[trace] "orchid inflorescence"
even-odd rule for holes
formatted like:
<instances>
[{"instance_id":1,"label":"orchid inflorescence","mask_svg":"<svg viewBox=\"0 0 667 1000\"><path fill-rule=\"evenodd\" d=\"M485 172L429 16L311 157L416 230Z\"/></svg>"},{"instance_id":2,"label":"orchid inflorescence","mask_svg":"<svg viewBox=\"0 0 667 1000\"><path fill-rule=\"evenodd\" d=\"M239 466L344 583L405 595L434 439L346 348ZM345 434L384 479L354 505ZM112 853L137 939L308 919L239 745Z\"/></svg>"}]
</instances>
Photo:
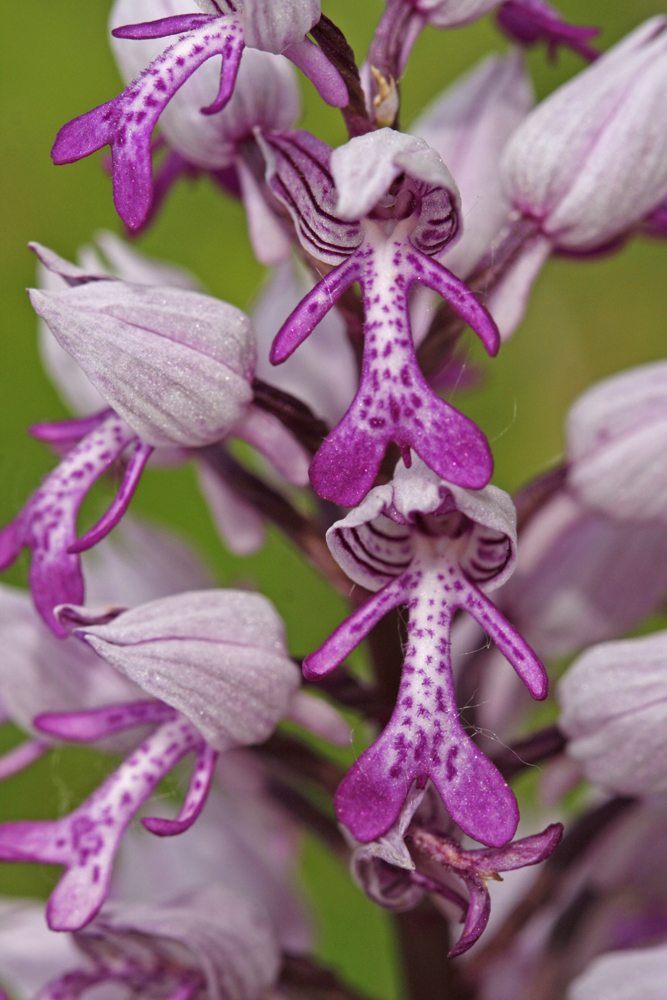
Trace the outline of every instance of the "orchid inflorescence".
<instances>
[{"instance_id":1,"label":"orchid inflorescence","mask_svg":"<svg viewBox=\"0 0 667 1000\"><path fill-rule=\"evenodd\" d=\"M363 66L358 66L342 29L311 0L115 0L110 43L127 86L119 95L62 126L52 149L55 164L71 163L109 145L115 209L131 235L149 227L180 177L208 174L225 197L241 200L256 258L274 269L251 317L204 292L191 274L149 258L108 232L74 264L34 242L40 286L31 290L46 368L74 416L30 428L57 456L57 464L0 534L0 569L29 549L29 591L0 588L0 716L25 731L27 739L0 758L0 779L7 779L68 741L124 758L88 798L56 819L0 822L0 860L41 862L65 869L45 906L0 900L0 997L77 998L100 986L160 1000L268 1000L357 996L314 958L311 926L294 881L301 832L308 829L350 864L353 879L375 903L398 914L411 997L487 1000L627 1000L667 995L667 891L660 868L667 818L667 639L664 631L627 639L667 596L667 361L648 363L589 388L569 411L565 458L512 497L492 484L493 456L484 432L449 398L476 380L460 344L468 326L493 358L521 323L535 279L549 256L603 257L639 235L664 238L667 207L667 17L653 17L604 53L593 45L598 29L569 23L545 0L386 0ZM220 589L185 543L127 513L145 468L194 463L215 526L228 550L243 556L262 546L267 523L279 530L350 604L348 617L299 662L290 653L284 623L268 597L248 589ZM512 48L488 58L438 99L407 132L399 127L400 81L420 32L428 25L447 33L491 14ZM584 68L535 107L522 50L537 43L572 50ZM350 138L335 149L299 126L298 69L343 117ZM559 685L559 721L531 732L530 705L549 697L549 667L576 656ZM93 526L80 533L79 510L97 480L115 472L115 499ZM510 779L548 759L542 800L521 813ZM188 755L195 761L178 811L151 796ZM350 746L352 717L366 742L346 772L320 742ZM367 639L370 674L344 662ZM490 920L492 896L510 914L478 943ZM581 788L574 818L557 803L574 786ZM500 873L543 866L496 891Z\"/></svg>"}]
</instances>

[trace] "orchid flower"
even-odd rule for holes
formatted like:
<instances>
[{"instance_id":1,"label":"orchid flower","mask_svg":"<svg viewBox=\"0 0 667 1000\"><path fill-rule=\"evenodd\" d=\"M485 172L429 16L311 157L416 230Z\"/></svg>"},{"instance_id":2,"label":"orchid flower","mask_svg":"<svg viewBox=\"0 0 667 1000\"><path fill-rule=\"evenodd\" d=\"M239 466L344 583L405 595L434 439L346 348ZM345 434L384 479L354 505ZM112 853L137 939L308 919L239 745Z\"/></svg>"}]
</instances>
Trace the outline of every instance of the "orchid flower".
<instances>
[{"instance_id":1,"label":"orchid flower","mask_svg":"<svg viewBox=\"0 0 667 1000\"><path fill-rule=\"evenodd\" d=\"M264 200L253 172L253 161L262 162L254 153L253 128L282 129L293 127L300 112L300 96L293 68L284 57L246 47L243 52L231 97L223 109L211 115L201 113L201 108L209 106L217 94L220 72L215 60L205 61L174 95L160 116L160 143L167 145L154 182L150 211L141 224L145 225L154 214L169 188L180 175L206 171L227 190L242 195L253 249L261 262L274 265L289 255L290 246L288 237ZM112 38L112 48L122 75L128 84L142 73L161 50L164 43L159 39ZM172 0L144 0L141 10L146 21L175 13L180 5ZM120 27L138 15L135 0L116 0L109 21L112 28Z\"/></svg>"},{"instance_id":2,"label":"orchid flower","mask_svg":"<svg viewBox=\"0 0 667 1000\"><path fill-rule=\"evenodd\" d=\"M121 765L85 802L68 815L53 821L13 822L0 825L0 859L27 860L64 865L66 870L46 906L49 926L57 930L77 930L93 919L107 895L114 856L128 823L165 775L188 753L195 753L196 761L189 790L177 819L145 818L144 825L159 836L171 836L187 830L196 820L206 800L218 755L230 748L265 741L288 710L298 684L298 671L287 654L283 624L267 598L246 592L213 590L176 595L126 610L107 608L97 612L65 604L58 611L59 622L77 639L87 644L97 655L139 687L150 699L111 705L89 711L44 713L33 724L49 736L83 742L95 741L141 725L155 727Z\"/></svg>"},{"instance_id":3,"label":"orchid flower","mask_svg":"<svg viewBox=\"0 0 667 1000\"><path fill-rule=\"evenodd\" d=\"M37 608L57 635L65 634L52 609L61 603L81 603L84 595L79 553L97 543L119 522L127 508L147 462L155 448L193 449L217 442L231 431L267 452L291 481L305 482L309 457L277 419L253 406L251 384L256 358L254 336L249 319L239 309L200 293L176 288L135 285L85 271L38 247L41 260L71 286L56 292L31 290L31 302L59 342L77 362L110 408L80 420L36 426L32 433L65 452L63 460L35 492L14 521L0 533L0 567L7 568L25 545L32 550L30 583ZM126 466L120 490L105 516L82 538L76 539L76 518L81 503L94 482L125 454Z\"/></svg>"},{"instance_id":4,"label":"orchid flower","mask_svg":"<svg viewBox=\"0 0 667 1000\"><path fill-rule=\"evenodd\" d=\"M485 438L476 426L430 390L417 364L410 326L408 294L415 281L437 291L478 334L490 354L496 354L499 344L496 324L467 287L434 259L457 234L460 226L458 190L441 158L420 139L385 129L354 139L334 151L305 132L263 135L260 142L266 154L268 186L289 210L304 250L333 268L301 302L281 328L272 346L271 361L279 365L295 351L348 288L358 280L362 287L365 318L364 355L360 383L353 404L315 456L309 474L319 496L348 507L360 501L373 484L388 443L395 442L408 462L411 447L440 475L469 488L483 487L490 478L493 463Z\"/></svg>"},{"instance_id":5,"label":"orchid flower","mask_svg":"<svg viewBox=\"0 0 667 1000\"><path fill-rule=\"evenodd\" d=\"M267 52L283 53L310 76L324 99L335 106L342 107L348 103L348 93L342 78L323 53L306 35L320 17L320 0L239 0L235 2L202 0L199 6L186 0L175 5L177 12L164 16L164 8L173 9L171 3L159 5L159 19L116 28L113 33L117 38L141 40L178 36L177 40L162 51L119 96L68 123L60 130L51 153L56 164L71 163L109 144L112 148L115 202L118 213L130 228L137 228L143 223L150 208L152 196L150 135L162 112L176 93L206 61L215 56L222 56L222 69L217 96L200 111L211 116L222 110L232 96L243 50L247 46ZM155 4L150 2L147 11L149 17L155 13Z\"/></svg>"},{"instance_id":6,"label":"orchid flower","mask_svg":"<svg viewBox=\"0 0 667 1000\"><path fill-rule=\"evenodd\" d=\"M459 607L467 611L492 637L535 698L546 698L548 684L545 669L518 633L506 620L486 595L511 575L516 560L514 510L508 495L492 486L474 493L443 481L416 458L409 469L399 462L392 482L371 491L363 503L330 529L326 538L336 559L353 581L375 592L320 648L304 659L304 675L313 680L336 668L389 610L405 603L409 609L408 642L397 704L383 733L352 767L335 794L336 815L358 841L367 842L382 836L396 821L413 781L422 788L430 777L452 817L466 834L485 844L499 848L510 840L518 823L518 808L510 788L492 763L477 748L458 720L450 658L450 637L453 614Z\"/></svg>"},{"instance_id":7,"label":"orchid flower","mask_svg":"<svg viewBox=\"0 0 667 1000\"><path fill-rule=\"evenodd\" d=\"M428 892L461 908L464 925L459 939L449 952L448 957L454 958L468 951L481 937L489 920L491 901L486 883L488 879L502 881L499 873L539 864L553 853L561 839L563 828L561 824L552 824L539 834L519 839L498 848L465 850L455 836L431 830L432 824L420 817L429 788L412 791L397 821L385 835L371 843L354 845L351 868L354 879L373 901L384 907L398 912L415 907ZM467 898L451 885L451 875L462 881L467 891Z\"/></svg>"}]
</instances>

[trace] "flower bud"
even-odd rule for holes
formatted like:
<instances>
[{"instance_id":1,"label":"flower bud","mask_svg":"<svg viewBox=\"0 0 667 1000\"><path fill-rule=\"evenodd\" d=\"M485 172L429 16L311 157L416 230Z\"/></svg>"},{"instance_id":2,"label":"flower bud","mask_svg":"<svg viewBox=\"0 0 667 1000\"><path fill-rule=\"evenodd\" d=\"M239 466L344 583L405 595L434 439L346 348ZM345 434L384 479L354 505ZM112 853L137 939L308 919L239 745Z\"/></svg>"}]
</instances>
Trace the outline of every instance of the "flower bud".
<instances>
[{"instance_id":1,"label":"flower bud","mask_svg":"<svg viewBox=\"0 0 667 1000\"><path fill-rule=\"evenodd\" d=\"M141 286L113 280L95 280L58 292L30 290L31 305L46 322L59 343L76 360L97 390L145 443L153 446L172 445L199 447L220 440L243 415L252 398L251 382L255 363L255 341L250 321L239 309L208 296L181 289Z\"/></svg>"},{"instance_id":2,"label":"flower bud","mask_svg":"<svg viewBox=\"0 0 667 1000\"><path fill-rule=\"evenodd\" d=\"M167 703L189 718L212 747L223 751L234 745L248 745L266 740L286 711L299 682L299 672L287 653L283 624L270 602L259 594L228 590L211 590L183 594L157 600L120 613L112 620L82 607L64 605L58 610L60 621L115 668L139 685L146 693Z\"/></svg>"},{"instance_id":3,"label":"flower bud","mask_svg":"<svg viewBox=\"0 0 667 1000\"><path fill-rule=\"evenodd\" d=\"M667 196L667 131L655 125L667 117L667 19L660 17L651 19L541 103L515 132L502 158L501 169L506 191L517 211L539 222L542 231L557 248L582 251L600 247L636 223Z\"/></svg>"},{"instance_id":4,"label":"flower bud","mask_svg":"<svg viewBox=\"0 0 667 1000\"><path fill-rule=\"evenodd\" d=\"M654 795L667 791L667 766L665 754L667 735L667 633L660 632L642 638L601 644L586 651L570 668L559 686L559 698L562 708L559 726L569 737L568 751L583 767L586 777L594 783L621 794L638 795Z\"/></svg>"},{"instance_id":5,"label":"flower bud","mask_svg":"<svg viewBox=\"0 0 667 1000\"><path fill-rule=\"evenodd\" d=\"M567 424L569 469L568 482L585 506L598 510L616 519L646 522L654 519L663 523L667 520L667 472L664 459L667 442L667 362L663 361L640 366L615 375L594 385L580 397L570 411Z\"/></svg>"}]
</instances>

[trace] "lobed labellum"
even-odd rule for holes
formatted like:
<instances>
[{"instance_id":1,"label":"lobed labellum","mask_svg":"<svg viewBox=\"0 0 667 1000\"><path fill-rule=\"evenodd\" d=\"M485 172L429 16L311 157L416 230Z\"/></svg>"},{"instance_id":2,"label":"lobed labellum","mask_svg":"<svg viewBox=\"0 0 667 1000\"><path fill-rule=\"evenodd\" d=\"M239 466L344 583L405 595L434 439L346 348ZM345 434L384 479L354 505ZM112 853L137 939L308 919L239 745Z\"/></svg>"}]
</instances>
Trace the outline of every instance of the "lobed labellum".
<instances>
[{"instance_id":1,"label":"lobed labellum","mask_svg":"<svg viewBox=\"0 0 667 1000\"><path fill-rule=\"evenodd\" d=\"M92 419L94 426L65 456L61 462L29 499L15 520L0 532L0 569L5 569L15 561L24 545L32 551L29 580L36 608L56 635L63 636L67 634L55 616L53 609L63 603L82 604L84 588L78 553L104 537L118 522L127 508L152 448L139 442L134 431L115 413L108 411ZM91 487L128 448L133 448L118 495L99 523L77 542L76 520L80 505ZM62 428L63 440L67 440L68 428L66 423ZM74 433L83 428L80 421L75 421ZM39 435L44 437L47 432L42 428ZM51 437L58 437L55 430Z\"/></svg>"},{"instance_id":2,"label":"lobed labellum","mask_svg":"<svg viewBox=\"0 0 667 1000\"><path fill-rule=\"evenodd\" d=\"M489 353L496 353L499 343L497 328L487 312L465 285L434 260L427 258L396 230L393 239L385 240L375 231L369 234L356 252L325 277L302 301L280 329L272 347L271 360L275 365L286 359L304 340L347 288L359 280L364 296L364 352L360 384L350 409L316 454L310 469L311 482L320 496L348 507L360 502L372 486L389 442L395 442L406 456L411 448L444 479L473 490L484 487L492 474L492 458L485 437L475 424L431 391L418 366L411 332L408 305L409 290L416 281L439 292L481 337Z\"/></svg>"},{"instance_id":3,"label":"lobed labellum","mask_svg":"<svg viewBox=\"0 0 667 1000\"><path fill-rule=\"evenodd\" d=\"M454 610L464 608L491 636L536 699L546 698L548 687L545 669L515 629L504 618L482 591L510 570L514 552L509 538L502 532L463 520L453 537L429 538L417 526L393 525L386 517L374 518L381 497L388 504L392 487L380 487L367 502L369 518L365 522L353 514L330 530L332 552L353 579L379 590L334 632L327 642L304 660L304 674L311 679L323 676L335 668L390 609L404 602L409 612L408 639L397 705L383 733L352 767L337 790L335 802L337 815L358 841L370 842L385 834L395 822L414 781L421 789L430 777L452 817L466 833L485 844L498 847L508 842L516 829L518 811L513 794L495 766L481 753L461 726L456 705L450 654L450 635Z\"/></svg>"},{"instance_id":4,"label":"lobed labellum","mask_svg":"<svg viewBox=\"0 0 667 1000\"><path fill-rule=\"evenodd\" d=\"M184 717L157 703L142 703L143 706L115 706L94 714L93 727L108 733L155 720L162 714L169 716L81 806L65 817L53 821L11 822L0 825L0 859L4 861L29 861L63 865L66 870L47 903L47 921L52 930L75 931L86 925L98 912L107 895L115 853L128 823L160 781L188 752L195 751L205 767L197 767L183 808L176 821L150 820L145 824L163 836L182 832L194 822L204 804L216 755L208 749L199 731ZM44 730L65 734L68 730L68 717L47 716L40 719ZM69 732L74 733L81 729L87 739L84 713L78 713L69 723Z\"/></svg>"}]
</instances>

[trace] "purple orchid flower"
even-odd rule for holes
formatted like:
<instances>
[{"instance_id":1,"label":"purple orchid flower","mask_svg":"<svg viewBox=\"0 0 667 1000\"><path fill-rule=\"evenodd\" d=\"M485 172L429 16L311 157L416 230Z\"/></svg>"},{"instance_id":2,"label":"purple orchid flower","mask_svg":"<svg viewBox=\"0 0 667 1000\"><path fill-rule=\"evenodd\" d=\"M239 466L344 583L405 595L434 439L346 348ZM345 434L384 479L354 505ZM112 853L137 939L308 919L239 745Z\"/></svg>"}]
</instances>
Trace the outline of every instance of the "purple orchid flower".
<instances>
[{"instance_id":1,"label":"purple orchid flower","mask_svg":"<svg viewBox=\"0 0 667 1000\"><path fill-rule=\"evenodd\" d=\"M170 187L180 176L204 171L243 199L253 251L262 263L275 264L289 256L289 239L263 198L252 168L253 162L261 162L254 151L253 128L282 130L293 127L300 113L300 96L293 68L286 58L246 47L243 52L231 97L223 109L211 115L202 114L200 108L209 106L217 94L220 72L215 60L205 61L174 95L160 116L160 130L162 159L156 173L150 210L140 228L146 225L155 214ZM123 77L128 84L138 77L161 52L164 43L158 39L140 39L112 38L112 48ZM180 7L174 0L145 0L140 11L146 21L175 13ZM120 27L138 15L136 4L131 0L117 0L111 12L111 28Z\"/></svg>"},{"instance_id":2,"label":"purple orchid flower","mask_svg":"<svg viewBox=\"0 0 667 1000\"><path fill-rule=\"evenodd\" d=\"M464 832L481 842L498 848L509 841L517 828L518 810L513 793L493 764L478 749L460 724L455 699L450 656L450 637L453 614L463 607L492 637L536 699L547 697L548 681L541 662L486 595L510 576L516 562L514 508L508 495L493 487L474 493L444 482L416 458L410 470L400 462L391 483L374 489L363 503L330 529L327 538L333 555L353 581L377 593L348 618L319 649L304 659L304 675L311 679L320 678L336 668L390 609L406 603L410 614L403 675L396 708L384 732L353 766L337 790L335 801L337 815L358 841L367 842L382 836L396 821L413 781L422 788L430 777L452 817Z\"/></svg>"},{"instance_id":3,"label":"purple orchid flower","mask_svg":"<svg viewBox=\"0 0 667 1000\"><path fill-rule=\"evenodd\" d=\"M456 236L460 226L458 190L441 158L422 140L387 129L356 138L334 151L305 132L266 135L260 138L267 160L267 181L272 191L289 210L305 251L333 268L300 303L277 334L270 358L275 365L287 359L352 284L359 280L363 291L365 319L364 354L360 385L350 409L316 454L310 469L311 482L320 496L346 506L358 503L371 488L388 444L395 441L408 462L411 446L437 473L462 486L483 487L491 476L492 460L488 445L478 427L430 390L417 364L410 326L408 294L415 281L435 290L475 329L490 354L496 354L500 342L494 320L465 285L433 258Z\"/></svg>"},{"instance_id":4,"label":"purple orchid flower","mask_svg":"<svg viewBox=\"0 0 667 1000\"><path fill-rule=\"evenodd\" d=\"M227 0L202 0L200 8L184 0L174 15L115 29L115 37L140 40L178 36L119 96L68 123L60 130L52 151L55 164L71 163L107 145L112 147L115 206L120 216L130 228L137 228L143 223L150 208L152 195L151 168L151 134L162 112L179 88L210 58L222 55L222 69L217 96L201 113L212 115L223 109L232 95L244 46L286 55L312 79L324 100L340 108L348 104L348 93L342 78L323 53L306 35L320 17L320 0Z\"/></svg>"},{"instance_id":5,"label":"purple orchid flower","mask_svg":"<svg viewBox=\"0 0 667 1000\"><path fill-rule=\"evenodd\" d=\"M230 431L267 453L291 482L305 483L309 457L277 419L253 406L251 384L256 358L254 336L249 319L239 309L202 294L175 288L135 285L85 271L38 247L41 262L56 272L70 287L54 292L31 290L31 302L59 342L76 361L110 408L84 419L33 427L33 433L65 453L61 464L45 480L13 522L0 533L0 568L5 568L15 560L24 545L32 550L30 585L38 610L57 635L65 635L52 609L60 603L81 603L84 595L79 553L100 541L122 519L153 449L167 448L185 457L188 449L204 447L225 437ZM124 455L126 463L121 487L105 516L82 538L76 539L76 519L81 502L95 481Z\"/></svg>"},{"instance_id":6,"label":"purple orchid flower","mask_svg":"<svg viewBox=\"0 0 667 1000\"><path fill-rule=\"evenodd\" d=\"M551 855L561 840L563 828L559 823L550 825L542 833L517 840L498 848L464 850L456 837L439 831L434 827L432 813L438 814L437 806L433 810L428 787L421 790L413 788L396 822L384 836L368 844L355 844L351 862L352 875L359 886L377 904L396 912L413 909L428 892L461 908L463 927L461 935L448 954L449 959L467 952L481 938L489 919L492 901L486 884L489 879L501 881L499 873L538 864ZM462 881L467 891L467 899L451 883L451 875Z\"/></svg>"},{"instance_id":7,"label":"purple orchid flower","mask_svg":"<svg viewBox=\"0 0 667 1000\"><path fill-rule=\"evenodd\" d=\"M202 591L157 600L127 611L107 607L98 613L66 605L57 610L60 622L66 629L152 698L80 712L41 714L33 723L42 732L60 739L89 743L141 725L157 727L83 804L63 818L52 821L6 823L0 826L0 859L8 861L28 860L64 865L66 870L46 906L49 926L57 930L77 930L92 920L106 898L115 854L128 823L162 779L188 752L197 755L190 786L177 819L146 818L143 825L161 837L182 833L195 822L206 800L218 755L232 747L265 741L288 710L299 679L297 670L286 649L283 624L270 602L259 595L234 591Z\"/></svg>"},{"instance_id":8,"label":"purple orchid flower","mask_svg":"<svg viewBox=\"0 0 667 1000\"><path fill-rule=\"evenodd\" d=\"M51 980L38 994L38 1000L76 1000L90 990L103 985L128 989L133 993L183 1000L214 1000L219 997L233 996L243 1000L258 1000L275 983L280 967L280 950L266 912L239 893L215 882L160 906L153 904L110 903L91 925L73 936L81 955L71 971Z\"/></svg>"}]
</instances>

